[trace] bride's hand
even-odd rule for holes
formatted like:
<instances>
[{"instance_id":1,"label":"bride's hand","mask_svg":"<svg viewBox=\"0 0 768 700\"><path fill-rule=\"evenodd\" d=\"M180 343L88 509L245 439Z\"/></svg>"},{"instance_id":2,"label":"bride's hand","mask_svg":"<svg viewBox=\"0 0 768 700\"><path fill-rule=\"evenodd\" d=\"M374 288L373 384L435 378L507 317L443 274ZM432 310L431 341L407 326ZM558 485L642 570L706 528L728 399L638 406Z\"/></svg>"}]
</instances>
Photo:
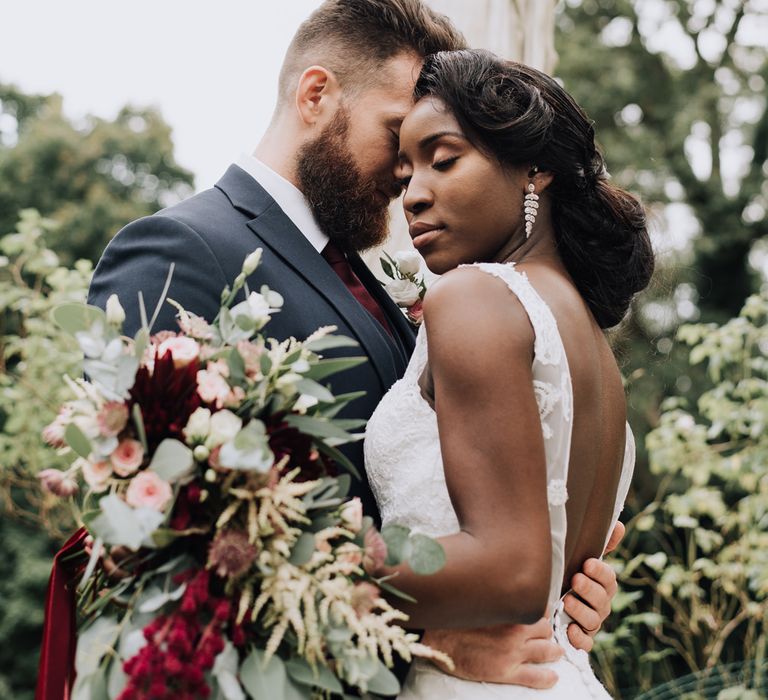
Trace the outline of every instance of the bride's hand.
<instances>
[{"instance_id":1,"label":"bride's hand","mask_svg":"<svg viewBox=\"0 0 768 700\"><path fill-rule=\"evenodd\" d=\"M564 598L564 610L575 620L568 628L568 636L571 643L577 648L590 652L594 644L593 639L611 612L611 603L618 590L616 575L611 567L598 559L590 559L585 562L582 572L575 574L571 582L571 592ZM625 534L624 524L617 522L605 550L606 554L614 550Z\"/></svg>"},{"instance_id":2,"label":"bride's hand","mask_svg":"<svg viewBox=\"0 0 768 700\"><path fill-rule=\"evenodd\" d=\"M533 625L519 625L497 626L466 630L429 630L424 633L423 643L448 654L456 667L452 670L440 667L447 673L466 680L511 684L537 689L548 689L559 680L555 672L540 665L558 660L563 652L554 641L551 622L544 618Z\"/></svg>"}]
</instances>

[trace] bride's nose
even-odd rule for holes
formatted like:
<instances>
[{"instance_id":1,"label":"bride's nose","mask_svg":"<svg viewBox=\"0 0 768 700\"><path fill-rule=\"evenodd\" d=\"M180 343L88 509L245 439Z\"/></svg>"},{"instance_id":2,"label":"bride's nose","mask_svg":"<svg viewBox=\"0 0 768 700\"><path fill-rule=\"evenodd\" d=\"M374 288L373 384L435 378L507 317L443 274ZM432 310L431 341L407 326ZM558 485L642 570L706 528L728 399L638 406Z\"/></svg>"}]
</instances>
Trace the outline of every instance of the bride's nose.
<instances>
[{"instance_id":1,"label":"bride's nose","mask_svg":"<svg viewBox=\"0 0 768 700\"><path fill-rule=\"evenodd\" d=\"M409 183L404 196L403 205L406 211L414 215L417 215L433 206L434 202L434 194L422 179L414 176Z\"/></svg>"}]
</instances>

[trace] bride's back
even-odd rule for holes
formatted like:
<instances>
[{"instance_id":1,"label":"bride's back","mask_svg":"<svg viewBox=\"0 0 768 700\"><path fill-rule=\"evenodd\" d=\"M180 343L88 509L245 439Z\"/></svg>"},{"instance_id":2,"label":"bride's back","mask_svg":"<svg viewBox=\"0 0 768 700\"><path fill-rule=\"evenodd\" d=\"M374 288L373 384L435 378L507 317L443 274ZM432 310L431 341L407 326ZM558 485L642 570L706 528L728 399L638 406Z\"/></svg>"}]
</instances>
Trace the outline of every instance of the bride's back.
<instances>
[{"instance_id":1,"label":"bride's back","mask_svg":"<svg viewBox=\"0 0 768 700\"><path fill-rule=\"evenodd\" d=\"M626 403L621 376L613 354L603 333L573 284L563 272L541 264L531 263L518 265L519 270L526 273L532 285L550 308L557 322L567 357L573 388L573 420L568 479L567 526L564 590L568 590L570 580L588 558L601 556L612 520L625 453L626 435Z\"/></svg>"}]
</instances>

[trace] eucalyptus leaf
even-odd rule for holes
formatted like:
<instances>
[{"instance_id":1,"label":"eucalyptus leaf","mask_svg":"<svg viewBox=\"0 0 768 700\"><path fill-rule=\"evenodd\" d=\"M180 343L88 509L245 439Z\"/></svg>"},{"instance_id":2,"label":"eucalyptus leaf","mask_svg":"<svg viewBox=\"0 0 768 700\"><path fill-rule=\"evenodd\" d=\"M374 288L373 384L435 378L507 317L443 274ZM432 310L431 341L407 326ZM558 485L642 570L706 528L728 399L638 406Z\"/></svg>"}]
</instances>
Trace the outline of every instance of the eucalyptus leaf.
<instances>
[{"instance_id":1,"label":"eucalyptus leaf","mask_svg":"<svg viewBox=\"0 0 768 700\"><path fill-rule=\"evenodd\" d=\"M285 419L288 424L306 434L321 438L338 438L338 439L347 441L351 438L347 432L327 421L309 416L293 414L289 414Z\"/></svg>"},{"instance_id":2,"label":"eucalyptus leaf","mask_svg":"<svg viewBox=\"0 0 768 700\"><path fill-rule=\"evenodd\" d=\"M361 481L361 477L359 472L353 463L340 450L333 446L329 445L326 442L320 441L316 444L317 449L349 472L352 476Z\"/></svg>"},{"instance_id":3,"label":"eucalyptus leaf","mask_svg":"<svg viewBox=\"0 0 768 700\"><path fill-rule=\"evenodd\" d=\"M384 526L380 532L387 546L387 553L386 564L389 566L397 566L406 560L408 539L410 533L407 527L396 524L390 524Z\"/></svg>"},{"instance_id":4,"label":"eucalyptus leaf","mask_svg":"<svg viewBox=\"0 0 768 700\"><path fill-rule=\"evenodd\" d=\"M305 343L304 347L313 352L319 352L331 349L346 347L358 347L359 343L351 338L339 335L328 335Z\"/></svg>"},{"instance_id":5,"label":"eucalyptus leaf","mask_svg":"<svg viewBox=\"0 0 768 700\"><path fill-rule=\"evenodd\" d=\"M239 351L235 348L231 348L227 356L227 363L229 370L229 376L228 380L231 386L239 386L245 383L246 376L245 371L245 363L243 358Z\"/></svg>"},{"instance_id":6,"label":"eucalyptus leaf","mask_svg":"<svg viewBox=\"0 0 768 700\"><path fill-rule=\"evenodd\" d=\"M287 672L291 679L302 685L319 688L334 693L340 694L344 691L342 685L338 678L325 666L319 665L313 669L311 665L305 660L297 657L286 662L285 666Z\"/></svg>"},{"instance_id":7,"label":"eucalyptus leaf","mask_svg":"<svg viewBox=\"0 0 768 700\"><path fill-rule=\"evenodd\" d=\"M253 700L279 699L284 696L287 683L287 673L283 662L278 656L272 656L266 664L264 650L254 648L242 664L239 671L240 680L245 689Z\"/></svg>"},{"instance_id":8,"label":"eucalyptus leaf","mask_svg":"<svg viewBox=\"0 0 768 700\"><path fill-rule=\"evenodd\" d=\"M306 377L317 381L363 364L368 360L364 357L352 357L350 358L344 358L322 359L312 363L310 369L304 373Z\"/></svg>"},{"instance_id":9,"label":"eucalyptus leaf","mask_svg":"<svg viewBox=\"0 0 768 700\"><path fill-rule=\"evenodd\" d=\"M315 536L311 533L304 532L299 537L291 550L290 563L295 566L302 566L309 562L315 550Z\"/></svg>"},{"instance_id":10,"label":"eucalyptus leaf","mask_svg":"<svg viewBox=\"0 0 768 700\"><path fill-rule=\"evenodd\" d=\"M446 559L444 549L437 541L424 535L418 534L412 534L409 539L409 544L407 556L408 564L415 573L422 575L430 575L435 573L444 567Z\"/></svg>"},{"instance_id":11,"label":"eucalyptus leaf","mask_svg":"<svg viewBox=\"0 0 768 700\"><path fill-rule=\"evenodd\" d=\"M90 441L78 426L74 423L70 423L65 427L64 438L67 443L72 449L76 453L81 457L88 459L92 451L92 446Z\"/></svg>"},{"instance_id":12,"label":"eucalyptus leaf","mask_svg":"<svg viewBox=\"0 0 768 700\"><path fill-rule=\"evenodd\" d=\"M225 700L245 700L246 696L237 678L238 666L238 652L228 639L223 650L216 656L211 673L216 679L221 694Z\"/></svg>"},{"instance_id":13,"label":"eucalyptus leaf","mask_svg":"<svg viewBox=\"0 0 768 700\"><path fill-rule=\"evenodd\" d=\"M51 313L52 319L62 330L73 335L78 332L88 332L97 322L106 325L106 314L101 308L80 303L68 302L60 305L54 308Z\"/></svg>"},{"instance_id":14,"label":"eucalyptus leaf","mask_svg":"<svg viewBox=\"0 0 768 700\"><path fill-rule=\"evenodd\" d=\"M195 466L192 450L181 442L170 438L162 441L157 447L148 468L165 481L172 484L193 473Z\"/></svg>"},{"instance_id":15,"label":"eucalyptus leaf","mask_svg":"<svg viewBox=\"0 0 768 700\"><path fill-rule=\"evenodd\" d=\"M120 625L115 617L103 616L95 619L92 624L79 632L75 657L75 667L78 677L86 678L96 672L103 658L114 645L120 631Z\"/></svg>"},{"instance_id":16,"label":"eucalyptus leaf","mask_svg":"<svg viewBox=\"0 0 768 700\"><path fill-rule=\"evenodd\" d=\"M123 659L113 659L109 666L107 677L107 692L110 700L114 700L120 696L127 684L128 678L127 674L123 670Z\"/></svg>"},{"instance_id":17,"label":"eucalyptus leaf","mask_svg":"<svg viewBox=\"0 0 768 700\"><path fill-rule=\"evenodd\" d=\"M334 403L334 396L327 388L311 379L304 378L296 381L296 388L299 393L315 397L320 401L326 403Z\"/></svg>"},{"instance_id":18,"label":"eucalyptus leaf","mask_svg":"<svg viewBox=\"0 0 768 700\"><path fill-rule=\"evenodd\" d=\"M390 696L396 696L400 691L400 684L397 678L392 671L387 668L379 659L378 663L379 667L376 673L368 682L368 690L379 695Z\"/></svg>"}]
</instances>

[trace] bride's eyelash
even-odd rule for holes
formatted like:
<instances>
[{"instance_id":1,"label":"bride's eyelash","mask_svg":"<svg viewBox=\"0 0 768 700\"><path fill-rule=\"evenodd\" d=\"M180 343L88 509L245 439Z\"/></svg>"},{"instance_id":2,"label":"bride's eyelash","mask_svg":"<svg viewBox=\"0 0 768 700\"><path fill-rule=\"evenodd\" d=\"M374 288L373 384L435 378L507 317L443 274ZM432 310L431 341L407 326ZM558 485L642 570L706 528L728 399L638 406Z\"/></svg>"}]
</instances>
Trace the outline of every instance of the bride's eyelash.
<instances>
[{"instance_id":1,"label":"bride's eyelash","mask_svg":"<svg viewBox=\"0 0 768 700\"><path fill-rule=\"evenodd\" d=\"M441 171L446 170L458 160L459 156L455 156L442 160L432 164L432 168Z\"/></svg>"},{"instance_id":2,"label":"bride's eyelash","mask_svg":"<svg viewBox=\"0 0 768 700\"><path fill-rule=\"evenodd\" d=\"M399 186L404 190L407 189L409 183L411 179L411 176L406 176L402 178L401 178L397 181Z\"/></svg>"}]
</instances>

